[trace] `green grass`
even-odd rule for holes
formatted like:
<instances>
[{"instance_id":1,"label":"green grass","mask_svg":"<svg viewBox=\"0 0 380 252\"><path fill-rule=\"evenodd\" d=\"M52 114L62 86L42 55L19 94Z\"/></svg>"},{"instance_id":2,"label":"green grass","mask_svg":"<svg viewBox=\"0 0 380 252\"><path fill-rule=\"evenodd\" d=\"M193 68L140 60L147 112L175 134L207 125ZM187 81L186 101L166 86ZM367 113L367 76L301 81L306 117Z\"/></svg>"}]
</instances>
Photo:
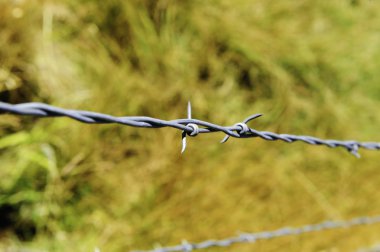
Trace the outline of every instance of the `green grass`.
<instances>
[{"instance_id":1,"label":"green grass","mask_svg":"<svg viewBox=\"0 0 380 252\"><path fill-rule=\"evenodd\" d=\"M231 125L254 113L265 113L263 117L249 124L256 129L285 133L310 135L325 138L379 141L380 67L380 53L378 27L380 6L374 1L228 1L64 1L29 2L0 1L0 100L13 103L39 101L68 108L97 111L117 115L143 115L169 119L186 117L186 101L192 101L194 117L225 125ZM51 251L92 251L97 246L103 251L125 251L179 243L183 239L194 241L232 236L239 231L252 232L319 222L326 219L347 219L361 215L374 215L380 212L379 193L378 152L361 151L362 159L357 159L342 149L310 146L300 143L289 144L252 139L232 139L224 145L217 144L224 136L219 133L190 138L186 152L180 156L180 132L170 129L147 130L113 125L86 125L65 118L47 119L0 115L0 213L2 220L0 227L0 249L29 248ZM351 251L377 243L380 225L373 225L234 246L233 251ZM224 251L216 248L206 251Z\"/></svg>"}]
</instances>

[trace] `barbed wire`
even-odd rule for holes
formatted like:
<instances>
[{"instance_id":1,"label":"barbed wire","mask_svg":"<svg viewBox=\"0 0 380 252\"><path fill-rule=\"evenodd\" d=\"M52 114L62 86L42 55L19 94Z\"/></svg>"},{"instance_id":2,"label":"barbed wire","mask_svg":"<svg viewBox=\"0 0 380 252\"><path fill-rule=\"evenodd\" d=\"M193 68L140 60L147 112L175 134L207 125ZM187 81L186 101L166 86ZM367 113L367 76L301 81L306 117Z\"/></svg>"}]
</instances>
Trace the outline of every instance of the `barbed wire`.
<instances>
[{"instance_id":1,"label":"barbed wire","mask_svg":"<svg viewBox=\"0 0 380 252\"><path fill-rule=\"evenodd\" d=\"M41 117L68 117L81 122L90 124L115 123L134 127L153 128L171 127L182 131L182 153L186 147L186 136L194 136L205 133L221 132L227 134L221 142L224 143L231 137L238 138L248 138L259 137L265 140L272 141L279 140L290 143L300 141L313 145L324 145L332 148L339 147L345 148L351 153L360 158L358 152L359 148L371 150L380 150L380 143L376 142L360 142L353 140L348 141L334 140L325 140L310 136L284 134L280 134L264 131L259 131L248 127L247 123L261 116L263 114L255 114L248 117L241 122L237 123L232 126L223 126L192 118L191 103L188 103L186 119L165 120L143 116L128 116L118 117L101 113L88 111L65 109L42 103L32 103L12 104L0 102L0 112ZM307 225L297 228L286 227L272 231L268 231L253 233L244 233L237 236L219 240L208 240L197 243L189 243L186 241L179 245L169 247L157 248L153 250L141 251L134 252L162 252L189 251L214 247L226 247L238 243L251 243L261 240L271 239L285 236L298 235L330 229L347 228L360 225L380 223L380 215L371 217L364 216L345 221L325 221L321 223Z\"/></svg>"},{"instance_id":2,"label":"barbed wire","mask_svg":"<svg viewBox=\"0 0 380 252\"><path fill-rule=\"evenodd\" d=\"M283 134L279 134L266 131L259 131L248 127L247 123L261 116L263 114L255 114L248 117L241 122L237 123L232 126L223 126L208 122L191 118L191 105L189 101L188 106L188 114L186 119L165 120L143 116L128 116L118 117L106 114L88 111L65 109L42 103L32 103L12 104L0 102L0 112L41 117L68 117L81 122L90 124L111 123L115 123L134 127L151 128L156 128L169 127L182 130L182 153L186 147L186 136L196 136L200 134L218 132L223 132L227 136L220 142L225 143L230 137L239 138L251 138L258 137L268 141L280 140L289 143L300 141L313 145L323 145L333 148L338 147L342 147L346 149L357 157L361 157L358 153L359 148L371 150L380 150L380 142L360 142L353 140L345 141L329 139L325 140L310 136Z\"/></svg>"},{"instance_id":3,"label":"barbed wire","mask_svg":"<svg viewBox=\"0 0 380 252\"><path fill-rule=\"evenodd\" d=\"M311 224L296 228L290 227L285 227L272 231L268 231L253 233L243 233L236 236L223 239L219 240L207 240L202 242L196 243L190 243L184 240L181 244L173 246L156 248L152 250L136 250L131 252L175 252L182 251L186 252L196 250L204 249L214 247L227 247L235 244L242 243L254 243L260 240L266 240L288 236L297 236L302 234L334 229L345 228L350 228L355 226L375 224L380 222L380 215L376 216L370 217L365 216L359 217L345 221L326 221L316 224Z\"/></svg>"}]
</instances>

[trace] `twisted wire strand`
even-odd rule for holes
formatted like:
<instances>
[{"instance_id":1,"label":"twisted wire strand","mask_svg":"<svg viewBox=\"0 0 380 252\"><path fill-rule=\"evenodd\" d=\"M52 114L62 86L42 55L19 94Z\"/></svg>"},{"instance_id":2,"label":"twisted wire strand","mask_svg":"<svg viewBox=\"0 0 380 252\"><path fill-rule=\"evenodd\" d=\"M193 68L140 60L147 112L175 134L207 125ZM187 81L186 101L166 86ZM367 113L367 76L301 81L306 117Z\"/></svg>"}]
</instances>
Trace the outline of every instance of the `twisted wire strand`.
<instances>
[{"instance_id":1,"label":"twisted wire strand","mask_svg":"<svg viewBox=\"0 0 380 252\"><path fill-rule=\"evenodd\" d=\"M191 107L189 102L187 119L164 120L150 117L140 116L131 116L117 117L110 115L94 112L59 108L43 103L34 103L12 104L0 102L0 112L41 117L68 117L81 122L90 124L115 123L134 127L151 128L171 127L183 131L183 141L186 141L186 134L190 136L194 136L205 133L222 132L227 135L221 142L226 142L230 137L239 138L246 138L259 137L265 140L272 141L279 140L290 143L300 141L313 145L324 145L332 148L339 147L343 147L359 158L358 150L361 148L371 150L380 150L380 143L376 142L360 142L352 140L348 141L334 140L325 140L309 136L282 134L264 131L259 131L247 126L248 122L262 115L260 114L251 115L244 120L232 126L223 126L200 120L191 118ZM272 231L267 231L255 233L241 234L237 236L219 240L209 240L198 243L189 243L185 241L179 245L151 250L143 252L161 252L184 251L191 251L197 249L203 249L211 247L226 247L238 243L256 242L258 240L263 240L292 235L297 235L329 229L346 228L362 225L380 223L380 215L371 217L360 217L345 221L327 221L317 224L306 225L298 228L283 228ZM183 147L186 147L186 142L185 143Z\"/></svg>"},{"instance_id":2,"label":"twisted wire strand","mask_svg":"<svg viewBox=\"0 0 380 252\"><path fill-rule=\"evenodd\" d=\"M307 233L311 233L326 230L345 228L350 228L355 226L375 224L380 223L380 215L376 216L370 217L365 216L359 217L345 221L326 221L316 224L311 224L302 226L297 228L289 227L284 227L276 230L270 231L266 231L254 233L243 233L237 236L227 238L219 240L208 240L197 243L190 243L184 240L181 244L173 246L157 248L152 250L137 250L132 252L167 252L186 251L190 251L204 249L212 247L227 247L235 244L242 243L254 243L260 240L266 240L288 236L296 236Z\"/></svg>"},{"instance_id":3,"label":"twisted wire strand","mask_svg":"<svg viewBox=\"0 0 380 252\"><path fill-rule=\"evenodd\" d=\"M119 117L95 112L78 110L66 109L61 108L42 103L32 103L12 104L0 102L0 112L22 115L26 115L42 117L68 117L81 122L90 124L115 123L134 127L153 128L171 127L182 131L188 135L193 136L200 134L218 132L222 132L227 135L221 142L226 142L229 137L240 138L249 138L258 137L268 141L272 141L279 140L290 143L300 141L313 145L324 145L332 148L343 147L359 158L358 150L361 148L371 150L380 150L380 142L360 142L353 140L345 141L329 139L325 140L310 136L283 134L279 134L266 131L259 131L249 127L245 124L262 115L260 114L255 114L232 126L223 126L189 117L186 119L164 120L150 117L140 116L127 116ZM189 110L191 115L191 106Z\"/></svg>"}]
</instances>

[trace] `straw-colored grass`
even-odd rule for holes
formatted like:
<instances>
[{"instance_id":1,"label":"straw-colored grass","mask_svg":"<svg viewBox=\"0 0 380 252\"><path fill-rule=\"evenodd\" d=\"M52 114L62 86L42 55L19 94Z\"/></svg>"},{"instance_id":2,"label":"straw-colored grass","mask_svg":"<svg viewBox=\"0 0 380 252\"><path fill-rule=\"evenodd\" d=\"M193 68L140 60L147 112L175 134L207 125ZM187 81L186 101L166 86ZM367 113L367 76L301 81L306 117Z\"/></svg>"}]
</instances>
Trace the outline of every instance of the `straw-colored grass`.
<instances>
[{"instance_id":1,"label":"straw-colored grass","mask_svg":"<svg viewBox=\"0 0 380 252\"><path fill-rule=\"evenodd\" d=\"M380 67L379 4L375 1L266 1L262 0L212 1L115 1L63 1L0 1L0 100L8 102L40 101L69 108L97 111L117 115L143 115L169 119L185 117L187 100L192 101L194 117L225 125L231 125L254 113L265 113L263 117L249 124L256 129L329 138L379 141ZM173 245L184 239L194 241L232 236L239 232L252 232L319 222L326 219L348 219L356 216L380 214L378 152L361 151L362 159L357 159L343 149L332 149L296 143L269 142L258 139L232 139L224 145L217 144L224 135L217 133L190 138L186 152L180 156L180 132L172 129L147 130L113 125L86 125L65 118L47 119L0 115L0 249L25 248L46 251L92 251L96 246L103 251L127 251L133 249L149 249L156 245ZM380 224L239 245L226 249L210 249L206 251L352 251L379 243Z\"/></svg>"}]
</instances>

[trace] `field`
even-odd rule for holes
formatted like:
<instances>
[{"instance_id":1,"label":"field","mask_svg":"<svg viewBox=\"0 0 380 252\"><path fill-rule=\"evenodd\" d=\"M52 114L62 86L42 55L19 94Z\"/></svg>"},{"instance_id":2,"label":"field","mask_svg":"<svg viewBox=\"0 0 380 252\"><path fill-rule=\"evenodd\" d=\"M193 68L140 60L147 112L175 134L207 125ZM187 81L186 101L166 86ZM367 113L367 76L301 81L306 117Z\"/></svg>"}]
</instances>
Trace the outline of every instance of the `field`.
<instances>
[{"instance_id":1,"label":"field","mask_svg":"<svg viewBox=\"0 0 380 252\"><path fill-rule=\"evenodd\" d=\"M224 125L232 125L255 113L265 114L248 125L258 130L313 136L325 139L379 141L380 114L377 110L380 105L380 4L375 0L308 1L240 0L233 1L159 0L97 1L93 0L21 1L0 0L0 101L15 103L36 101L67 108L102 112L118 116L137 115L167 119L186 118L187 101L192 101L193 117ZM174 129L141 129L112 124L87 125L65 118L48 119L0 114L0 251L95 251L126 251L178 244L185 240L192 242L229 237L241 232L254 232L321 222L327 219L347 219L380 214L380 191L379 152L360 150L360 160L342 148L335 149L298 143L271 142L260 139L231 139L221 146L222 133L204 134L188 139L187 151L181 155L181 133ZM380 243L380 224L353 228L327 231L203 251L357 251Z\"/></svg>"}]
</instances>

